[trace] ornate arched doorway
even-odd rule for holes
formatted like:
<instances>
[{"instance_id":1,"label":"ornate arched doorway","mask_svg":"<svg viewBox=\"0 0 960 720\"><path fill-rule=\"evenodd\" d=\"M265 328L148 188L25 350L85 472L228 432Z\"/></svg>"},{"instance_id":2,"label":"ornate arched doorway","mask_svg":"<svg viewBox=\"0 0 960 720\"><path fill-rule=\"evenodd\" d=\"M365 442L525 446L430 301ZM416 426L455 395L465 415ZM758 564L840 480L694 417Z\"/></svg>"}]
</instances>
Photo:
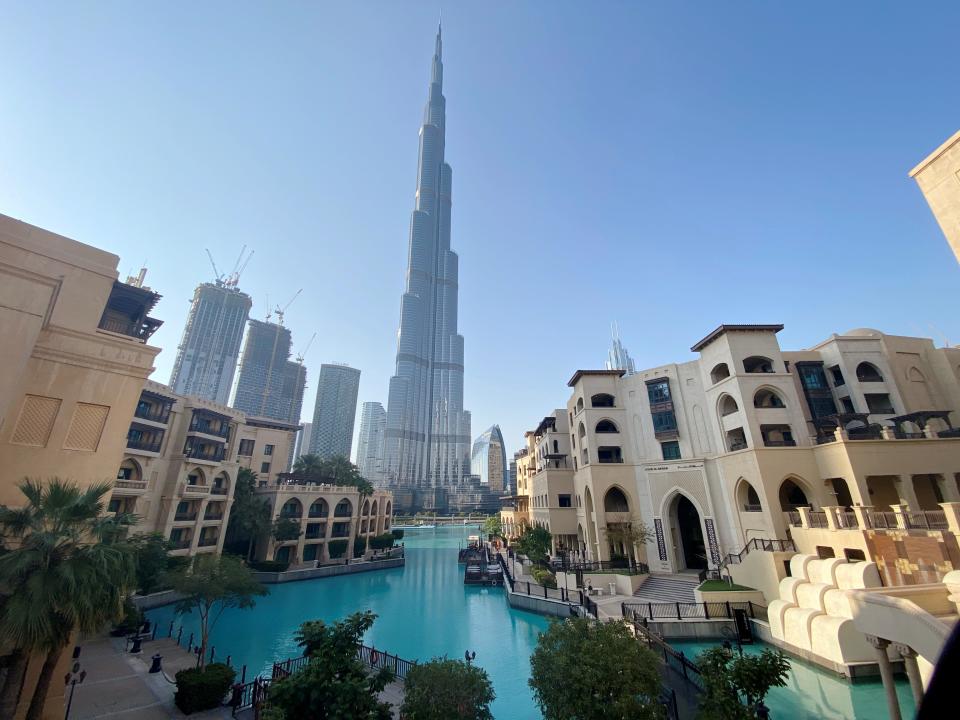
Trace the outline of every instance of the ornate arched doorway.
<instances>
[{"instance_id":1,"label":"ornate arched doorway","mask_svg":"<svg viewBox=\"0 0 960 720\"><path fill-rule=\"evenodd\" d=\"M678 494L671 504L671 522L676 552L676 562L679 569L694 569L699 570L707 568L707 554L700 514L695 505L684 495Z\"/></svg>"}]
</instances>

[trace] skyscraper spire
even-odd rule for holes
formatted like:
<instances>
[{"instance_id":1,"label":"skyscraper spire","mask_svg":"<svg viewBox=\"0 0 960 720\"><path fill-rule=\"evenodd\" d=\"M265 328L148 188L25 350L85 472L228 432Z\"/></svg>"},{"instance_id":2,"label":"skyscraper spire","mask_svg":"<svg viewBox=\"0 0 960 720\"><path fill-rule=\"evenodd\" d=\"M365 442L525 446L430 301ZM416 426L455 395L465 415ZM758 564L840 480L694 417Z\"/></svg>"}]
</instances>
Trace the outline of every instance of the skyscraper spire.
<instances>
[{"instance_id":1,"label":"skyscraper spire","mask_svg":"<svg viewBox=\"0 0 960 720\"><path fill-rule=\"evenodd\" d=\"M389 484L436 490L460 484L469 472L470 450L470 414L463 409L464 340L457 330L458 280L458 256L450 248L452 169L445 161L445 99L442 92L443 71L441 29L438 24L429 91L421 129L415 207L411 218L405 292L402 298L395 373L390 381L386 428L384 436L384 469Z\"/></svg>"},{"instance_id":2,"label":"skyscraper spire","mask_svg":"<svg viewBox=\"0 0 960 720\"><path fill-rule=\"evenodd\" d=\"M618 323L612 322L611 327L612 344L607 356L606 367L609 370L623 370L627 376L636 373L634 362L627 351L623 346L620 339Z\"/></svg>"}]
</instances>

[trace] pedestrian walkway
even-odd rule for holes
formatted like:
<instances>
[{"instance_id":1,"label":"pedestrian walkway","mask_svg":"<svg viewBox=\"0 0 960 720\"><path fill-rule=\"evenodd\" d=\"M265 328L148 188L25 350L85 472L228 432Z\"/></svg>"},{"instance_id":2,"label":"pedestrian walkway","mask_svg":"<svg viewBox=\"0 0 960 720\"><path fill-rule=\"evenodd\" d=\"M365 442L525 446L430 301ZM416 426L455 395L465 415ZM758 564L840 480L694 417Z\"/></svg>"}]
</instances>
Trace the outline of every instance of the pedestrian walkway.
<instances>
[{"instance_id":1,"label":"pedestrian walkway","mask_svg":"<svg viewBox=\"0 0 960 720\"><path fill-rule=\"evenodd\" d=\"M636 602L650 602L654 603L669 602L675 602L692 603L696 601L694 593L694 589L700 584L697 575L683 574L652 574L634 593L633 598L629 601Z\"/></svg>"}]
</instances>

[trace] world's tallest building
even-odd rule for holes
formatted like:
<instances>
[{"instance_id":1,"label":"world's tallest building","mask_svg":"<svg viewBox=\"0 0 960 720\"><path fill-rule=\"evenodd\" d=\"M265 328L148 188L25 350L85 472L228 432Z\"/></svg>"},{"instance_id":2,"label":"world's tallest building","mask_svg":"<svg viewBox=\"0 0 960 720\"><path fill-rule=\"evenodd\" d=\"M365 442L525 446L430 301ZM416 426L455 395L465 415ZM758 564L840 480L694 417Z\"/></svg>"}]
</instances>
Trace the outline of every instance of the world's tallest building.
<instances>
[{"instance_id":1,"label":"world's tallest building","mask_svg":"<svg viewBox=\"0 0 960 720\"><path fill-rule=\"evenodd\" d=\"M419 137L419 158L415 203L410 225L406 289L402 297L395 374L390 380L386 427L384 435L384 468L389 485L420 488L423 504L443 504L437 491L459 484L469 472L470 414L463 409L464 340L457 330L458 302L458 257L450 248L452 168L445 161L445 99L443 93L442 38L438 27L432 66L429 93Z\"/></svg>"}]
</instances>

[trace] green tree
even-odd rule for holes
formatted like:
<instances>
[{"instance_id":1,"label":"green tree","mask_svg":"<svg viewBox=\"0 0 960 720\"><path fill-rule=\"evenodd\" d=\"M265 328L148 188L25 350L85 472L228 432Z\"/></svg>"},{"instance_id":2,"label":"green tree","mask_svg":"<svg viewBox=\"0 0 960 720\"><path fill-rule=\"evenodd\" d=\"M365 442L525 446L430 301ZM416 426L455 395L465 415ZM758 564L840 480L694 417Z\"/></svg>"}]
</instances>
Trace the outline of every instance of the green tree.
<instances>
[{"instance_id":1,"label":"green tree","mask_svg":"<svg viewBox=\"0 0 960 720\"><path fill-rule=\"evenodd\" d=\"M225 543L239 553L244 552L248 562L252 557L255 538L270 531L272 513L268 502L255 494L257 475L247 468L240 468L234 490L233 503L231 507Z\"/></svg>"},{"instance_id":2,"label":"green tree","mask_svg":"<svg viewBox=\"0 0 960 720\"><path fill-rule=\"evenodd\" d=\"M444 657L433 659L425 663L416 665L409 670L405 682L404 700L401 709L401 715L410 720L448 720L452 718L467 720L493 720L489 705L495 698L494 689L486 671L479 667L460 660L450 660Z\"/></svg>"},{"instance_id":3,"label":"green tree","mask_svg":"<svg viewBox=\"0 0 960 720\"><path fill-rule=\"evenodd\" d=\"M379 701L377 696L393 678L393 673L385 668L373 673L358 659L357 648L367 630L373 625L376 615L369 611L353 614L330 626L322 621L310 621L303 624L295 637L305 656L312 658L305 667L289 676L272 684L270 690L270 706L290 720L387 720L392 717L390 705Z\"/></svg>"},{"instance_id":4,"label":"green tree","mask_svg":"<svg viewBox=\"0 0 960 720\"><path fill-rule=\"evenodd\" d=\"M739 655L727 647L713 647L699 654L696 659L704 680L705 689L698 716L701 720L757 720L760 716L757 709L771 688L785 686L791 663L781 651L768 649L757 655Z\"/></svg>"},{"instance_id":5,"label":"green tree","mask_svg":"<svg viewBox=\"0 0 960 720\"><path fill-rule=\"evenodd\" d=\"M651 529L642 522L629 522L606 525L605 532L607 540L613 546L621 545L629 551L637 547L642 546L654 538L654 534Z\"/></svg>"},{"instance_id":6,"label":"green tree","mask_svg":"<svg viewBox=\"0 0 960 720\"><path fill-rule=\"evenodd\" d=\"M20 508L0 507L0 534L14 542L15 548L0 556L0 586L4 595L0 600L0 643L14 648L13 657L0 698L0 717L11 717L19 702L21 683L30 654L43 653L45 657L26 716L30 720L40 718L56 667L74 631L95 632L122 615L123 601L135 584L135 554L129 545L114 541L133 520L125 515L105 515L104 500L112 490L110 482L97 483L83 489L68 481L55 478L45 484L28 478L18 485L27 502Z\"/></svg>"},{"instance_id":7,"label":"green tree","mask_svg":"<svg viewBox=\"0 0 960 720\"><path fill-rule=\"evenodd\" d=\"M582 618L563 621L553 621L547 631L540 634L537 647L531 657L531 678L529 682L537 702L546 720L649 720L661 718L663 710L660 704L661 678L659 662L652 652L637 641L624 624L619 622L601 623Z\"/></svg>"},{"instance_id":8,"label":"green tree","mask_svg":"<svg viewBox=\"0 0 960 720\"><path fill-rule=\"evenodd\" d=\"M195 556L191 568L180 571L171 577L173 588L185 597L176 604L177 613L191 613L197 611L200 624L200 663L203 668L210 635L223 612L228 608L252 608L255 604L255 597L267 595L269 590L254 578L251 572L240 559L229 555L218 556L206 554Z\"/></svg>"},{"instance_id":9,"label":"green tree","mask_svg":"<svg viewBox=\"0 0 960 720\"><path fill-rule=\"evenodd\" d=\"M541 562L546 561L549 555L551 547L552 537L550 532L544 528L536 527L527 527L517 542L517 548L520 552L528 557L532 562Z\"/></svg>"},{"instance_id":10,"label":"green tree","mask_svg":"<svg viewBox=\"0 0 960 720\"><path fill-rule=\"evenodd\" d=\"M149 594L165 588L167 580L166 575L169 565L169 556L170 542L160 533L137 534L129 538L128 543L133 549L135 556L136 586L140 593Z\"/></svg>"},{"instance_id":11,"label":"green tree","mask_svg":"<svg viewBox=\"0 0 960 720\"><path fill-rule=\"evenodd\" d=\"M282 517L275 520L272 525L272 535L275 541L280 542L294 540L300 537L301 531L300 523L296 520Z\"/></svg>"},{"instance_id":12,"label":"green tree","mask_svg":"<svg viewBox=\"0 0 960 720\"><path fill-rule=\"evenodd\" d=\"M297 474L302 474L306 476L310 479L322 477L325 466L323 459L318 454L312 453L308 453L298 457L295 461L293 467L293 472Z\"/></svg>"},{"instance_id":13,"label":"green tree","mask_svg":"<svg viewBox=\"0 0 960 720\"><path fill-rule=\"evenodd\" d=\"M487 535L497 537L502 537L503 530L500 515L494 515L486 518L484 525L484 531Z\"/></svg>"}]
</instances>

